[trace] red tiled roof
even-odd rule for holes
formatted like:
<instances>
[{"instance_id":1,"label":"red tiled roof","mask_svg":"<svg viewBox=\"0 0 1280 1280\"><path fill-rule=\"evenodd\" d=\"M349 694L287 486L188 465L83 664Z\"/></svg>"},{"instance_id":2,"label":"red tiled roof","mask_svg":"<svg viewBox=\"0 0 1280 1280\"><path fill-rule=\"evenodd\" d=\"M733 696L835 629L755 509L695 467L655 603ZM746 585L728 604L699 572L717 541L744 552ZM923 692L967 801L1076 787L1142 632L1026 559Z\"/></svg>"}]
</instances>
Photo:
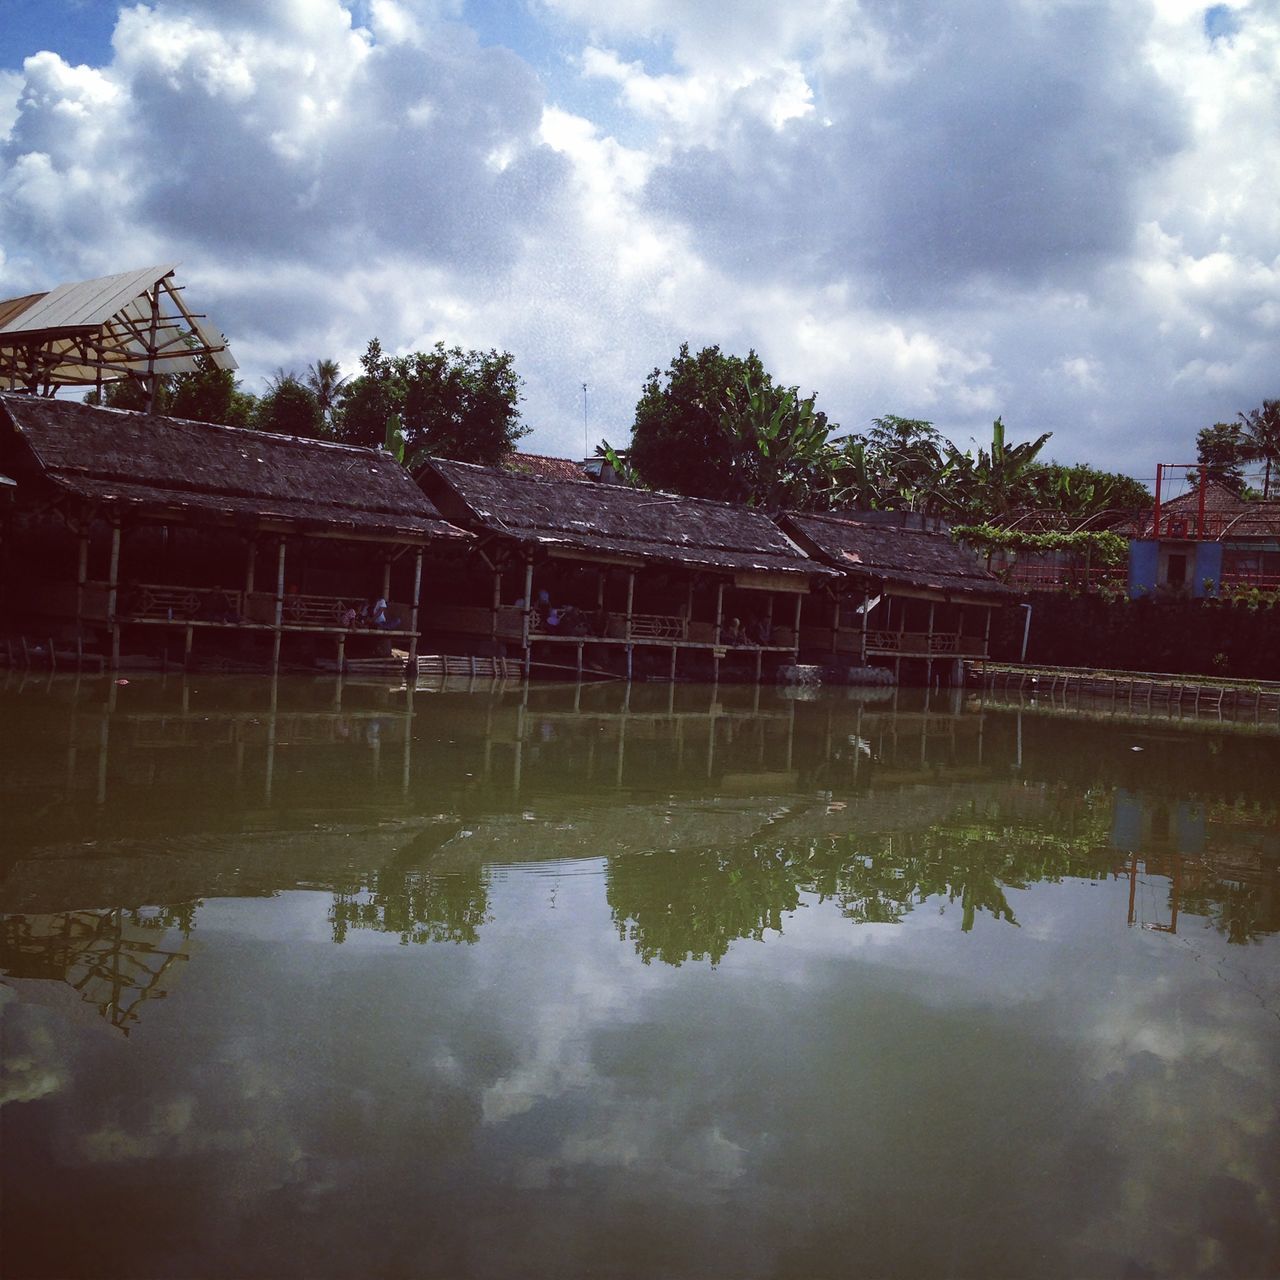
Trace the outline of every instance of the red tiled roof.
<instances>
[{"instance_id":1,"label":"red tiled roof","mask_svg":"<svg viewBox=\"0 0 1280 1280\"><path fill-rule=\"evenodd\" d=\"M520 452L515 452L504 465L505 469L538 479L555 480L581 480L590 478L579 463L571 459Z\"/></svg>"}]
</instances>

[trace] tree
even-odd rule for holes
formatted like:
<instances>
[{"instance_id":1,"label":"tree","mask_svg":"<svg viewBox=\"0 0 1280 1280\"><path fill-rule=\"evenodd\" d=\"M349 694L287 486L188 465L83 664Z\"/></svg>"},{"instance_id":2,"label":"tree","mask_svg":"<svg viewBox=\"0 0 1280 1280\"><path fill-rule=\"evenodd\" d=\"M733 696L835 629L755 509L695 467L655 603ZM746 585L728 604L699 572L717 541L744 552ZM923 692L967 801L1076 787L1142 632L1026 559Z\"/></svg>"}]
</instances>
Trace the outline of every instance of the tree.
<instances>
[{"instance_id":1,"label":"tree","mask_svg":"<svg viewBox=\"0 0 1280 1280\"><path fill-rule=\"evenodd\" d=\"M778 389L763 381L756 383L746 378L740 396L726 403L721 415L721 427L735 447L731 461L733 488L747 504L775 511L787 506L806 507L821 505L829 489L832 463L828 440L831 428L824 413L815 409L815 396L799 399L798 388Z\"/></svg>"},{"instance_id":2,"label":"tree","mask_svg":"<svg viewBox=\"0 0 1280 1280\"><path fill-rule=\"evenodd\" d=\"M272 380L267 393L258 401L253 424L258 430L316 439L325 433L323 417L317 397L294 374L278 371Z\"/></svg>"},{"instance_id":3,"label":"tree","mask_svg":"<svg viewBox=\"0 0 1280 1280\"><path fill-rule=\"evenodd\" d=\"M628 458L637 475L647 486L692 496L742 502L747 498L742 475L735 471L735 460L741 452L741 440L724 423L724 417L740 408L748 385L763 393L772 390L772 380L753 349L745 359L722 353L718 346L706 347L694 356L684 342L665 372L655 367L646 382L636 410Z\"/></svg>"},{"instance_id":4,"label":"tree","mask_svg":"<svg viewBox=\"0 0 1280 1280\"><path fill-rule=\"evenodd\" d=\"M942 488L949 473L944 454L945 440L932 422L891 414L873 419L870 431L845 438L835 465L837 501L877 509L917 510L935 513L943 506Z\"/></svg>"},{"instance_id":5,"label":"tree","mask_svg":"<svg viewBox=\"0 0 1280 1280\"><path fill-rule=\"evenodd\" d=\"M990 452L979 448L976 457L948 445L948 461L953 472L946 496L953 518L984 519L1006 515L1029 505L1028 473L1039 452L1053 433L1043 433L1034 440L1011 445L1005 442L1005 426L999 416L992 425L992 442Z\"/></svg>"},{"instance_id":6,"label":"tree","mask_svg":"<svg viewBox=\"0 0 1280 1280\"><path fill-rule=\"evenodd\" d=\"M249 426L257 406L255 397L243 391L232 371L219 368L206 355L197 356L195 370L178 374L161 374L156 377L155 395L151 408L156 414L238 427ZM105 384L101 398L95 390L86 395L84 403L144 412L147 408L146 386L140 378L123 378Z\"/></svg>"},{"instance_id":7,"label":"tree","mask_svg":"<svg viewBox=\"0 0 1280 1280\"><path fill-rule=\"evenodd\" d=\"M1264 400L1262 407L1238 415L1242 428L1244 456L1253 459L1261 460L1265 463L1263 493L1264 500L1270 498L1270 485L1273 463L1280 466L1280 399Z\"/></svg>"},{"instance_id":8,"label":"tree","mask_svg":"<svg viewBox=\"0 0 1280 1280\"><path fill-rule=\"evenodd\" d=\"M1150 506L1151 495L1143 484L1127 475L1102 471L1085 464L1064 465L1053 461L1046 463L1034 463L1026 470L1027 504L1032 509L1055 511L1081 519L1108 510L1134 510Z\"/></svg>"},{"instance_id":9,"label":"tree","mask_svg":"<svg viewBox=\"0 0 1280 1280\"><path fill-rule=\"evenodd\" d=\"M343 394L350 379L341 375L340 363L332 359L322 358L309 365L302 383L315 397L321 411L326 430L330 435L335 432L337 418Z\"/></svg>"},{"instance_id":10,"label":"tree","mask_svg":"<svg viewBox=\"0 0 1280 1280\"><path fill-rule=\"evenodd\" d=\"M378 447L385 445L389 419L398 414L410 468L427 454L489 465L500 464L527 430L520 421L521 380L515 371L511 353L468 351L438 343L430 351L389 358L374 338L361 359L363 373L347 384L338 421L338 436L352 443Z\"/></svg>"},{"instance_id":11,"label":"tree","mask_svg":"<svg viewBox=\"0 0 1280 1280\"><path fill-rule=\"evenodd\" d=\"M1243 430L1239 424L1219 422L1198 432L1196 438L1198 462L1206 479L1224 486L1239 497L1245 488L1243 465L1247 455L1247 447ZM1199 473L1191 473L1188 478L1194 484L1199 484Z\"/></svg>"},{"instance_id":12,"label":"tree","mask_svg":"<svg viewBox=\"0 0 1280 1280\"><path fill-rule=\"evenodd\" d=\"M240 427L248 426L255 412L256 398L242 391L233 371L219 368L206 356L197 356L197 369L193 372L176 375L172 381L167 412L174 417Z\"/></svg>"}]
</instances>

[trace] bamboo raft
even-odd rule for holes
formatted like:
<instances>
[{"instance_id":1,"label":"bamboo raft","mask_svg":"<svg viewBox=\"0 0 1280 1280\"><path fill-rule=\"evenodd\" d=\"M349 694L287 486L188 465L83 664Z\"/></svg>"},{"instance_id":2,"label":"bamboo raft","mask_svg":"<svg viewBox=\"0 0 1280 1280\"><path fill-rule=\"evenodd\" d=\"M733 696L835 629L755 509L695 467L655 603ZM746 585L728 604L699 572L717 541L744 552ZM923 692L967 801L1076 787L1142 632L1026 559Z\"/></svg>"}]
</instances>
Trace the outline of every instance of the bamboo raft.
<instances>
[{"instance_id":1,"label":"bamboo raft","mask_svg":"<svg viewBox=\"0 0 1280 1280\"><path fill-rule=\"evenodd\" d=\"M1280 683L1140 672L1036 666L975 660L966 664L967 680L985 691L1015 693L1065 704L1072 701L1140 714L1162 711L1168 714L1215 715L1257 721L1275 719L1280 723Z\"/></svg>"}]
</instances>

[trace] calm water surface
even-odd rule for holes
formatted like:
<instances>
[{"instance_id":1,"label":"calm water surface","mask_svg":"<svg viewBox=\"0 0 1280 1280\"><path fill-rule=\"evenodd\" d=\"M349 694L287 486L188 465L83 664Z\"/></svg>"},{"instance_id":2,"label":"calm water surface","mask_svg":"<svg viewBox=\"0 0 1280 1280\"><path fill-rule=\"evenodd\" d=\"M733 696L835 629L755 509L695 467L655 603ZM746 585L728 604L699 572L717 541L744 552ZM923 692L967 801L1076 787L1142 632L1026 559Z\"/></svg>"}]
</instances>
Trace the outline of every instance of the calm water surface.
<instances>
[{"instance_id":1,"label":"calm water surface","mask_svg":"<svg viewBox=\"0 0 1280 1280\"><path fill-rule=\"evenodd\" d=\"M0 1272L7 1276L270 1277L1266 1276L1280 1272L1280 785L1280 739L1272 732L1081 720L916 695L789 698L777 690L633 687L394 690L384 685L201 678L109 679L0 681Z\"/></svg>"}]
</instances>

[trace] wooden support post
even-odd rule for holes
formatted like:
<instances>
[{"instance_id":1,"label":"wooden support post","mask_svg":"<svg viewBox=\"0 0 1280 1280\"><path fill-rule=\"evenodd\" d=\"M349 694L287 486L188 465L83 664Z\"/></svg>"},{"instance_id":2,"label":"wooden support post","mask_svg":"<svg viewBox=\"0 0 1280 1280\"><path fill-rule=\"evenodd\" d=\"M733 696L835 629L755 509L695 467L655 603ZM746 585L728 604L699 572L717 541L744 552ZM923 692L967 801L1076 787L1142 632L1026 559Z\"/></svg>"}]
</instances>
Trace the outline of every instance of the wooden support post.
<instances>
[{"instance_id":1,"label":"wooden support post","mask_svg":"<svg viewBox=\"0 0 1280 1280\"><path fill-rule=\"evenodd\" d=\"M796 593L793 618L793 660L798 661L800 645L800 633L804 593Z\"/></svg>"},{"instance_id":2,"label":"wooden support post","mask_svg":"<svg viewBox=\"0 0 1280 1280\"><path fill-rule=\"evenodd\" d=\"M758 687L762 677L763 653L763 649L758 647L756 652L755 661L755 679L757 687L757 695L758 693Z\"/></svg>"},{"instance_id":3,"label":"wooden support post","mask_svg":"<svg viewBox=\"0 0 1280 1280\"><path fill-rule=\"evenodd\" d=\"M256 537L252 537L248 540L246 552L246 563L244 587L245 600L244 604L246 616L248 608L248 597L254 592L255 584L257 545Z\"/></svg>"},{"instance_id":4,"label":"wooden support post","mask_svg":"<svg viewBox=\"0 0 1280 1280\"><path fill-rule=\"evenodd\" d=\"M838 590L831 590L832 609L831 640L830 651L834 659L838 651L838 639L840 627L843 599Z\"/></svg>"},{"instance_id":5,"label":"wooden support post","mask_svg":"<svg viewBox=\"0 0 1280 1280\"><path fill-rule=\"evenodd\" d=\"M184 651L183 664L184 670L189 670L190 666L193 646L193 628L189 622L185 628L184 637Z\"/></svg>"},{"instance_id":6,"label":"wooden support post","mask_svg":"<svg viewBox=\"0 0 1280 1280\"><path fill-rule=\"evenodd\" d=\"M626 653L626 678L630 683L633 673L632 621L634 600L635 574L635 569L628 569L625 627Z\"/></svg>"},{"instance_id":7,"label":"wooden support post","mask_svg":"<svg viewBox=\"0 0 1280 1280\"><path fill-rule=\"evenodd\" d=\"M273 678L278 676L281 650L285 585L286 540L283 536L278 539L277 552L276 593L275 599L273 653L272 666Z\"/></svg>"},{"instance_id":8,"label":"wooden support post","mask_svg":"<svg viewBox=\"0 0 1280 1280\"><path fill-rule=\"evenodd\" d=\"M116 519L112 524L112 531L108 578L107 616L111 634L111 669L115 670L119 667L120 645L120 626L117 616L119 569L122 531L120 522Z\"/></svg>"},{"instance_id":9,"label":"wooden support post","mask_svg":"<svg viewBox=\"0 0 1280 1280\"><path fill-rule=\"evenodd\" d=\"M390 555L384 559L382 580L381 587L381 597L390 604L391 588L391 570L392 564Z\"/></svg>"},{"instance_id":10,"label":"wooden support post","mask_svg":"<svg viewBox=\"0 0 1280 1280\"><path fill-rule=\"evenodd\" d=\"M714 642L719 645L721 641L721 633L723 625L724 582L722 581L717 584L717 593Z\"/></svg>"},{"instance_id":11,"label":"wooden support post","mask_svg":"<svg viewBox=\"0 0 1280 1280\"><path fill-rule=\"evenodd\" d=\"M867 648L870 607L870 592L873 588L871 583L868 583L863 600L861 618L860 659L860 665L866 667L868 659Z\"/></svg>"},{"instance_id":12,"label":"wooden support post","mask_svg":"<svg viewBox=\"0 0 1280 1280\"><path fill-rule=\"evenodd\" d=\"M415 675L419 640L419 620L424 550L420 545L415 551L415 556L410 621L411 636L409 650L409 661Z\"/></svg>"},{"instance_id":13,"label":"wooden support post","mask_svg":"<svg viewBox=\"0 0 1280 1280\"><path fill-rule=\"evenodd\" d=\"M670 661L669 680L674 683L676 676L677 664L678 644L673 642L671 648Z\"/></svg>"},{"instance_id":14,"label":"wooden support post","mask_svg":"<svg viewBox=\"0 0 1280 1280\"><path fill-rule=\"evenodd\" d=\"M992 608L986 605L984 612L985 612L982 656L985 658L989 657L989 635L990 631Z\"/></svg>"},{"instance_id":15,"label":"wooden support post","mask_svg":"<svg viewBox=\"0 0 1280 1280\"><path fill-rule=\"evenodd\" d=\"M496 653L496 646L499 630L499 613L501 605L501 588L502 576L499 570L494 569L493 576L492 608L491 639L494 643Z\"/></svg>"},{"instance_id":16,"label":"wooden support post","mask_svg":"<svg viewBox=\"0 0 1280 1280\"><path fill-rule=\"evenodd\" d=\"M147 367L145 405L145 413L152 414L155 409L155 395L157 388L157 376L155 370L155 363L158 352L158 341L160 294L160 282L153 282L151 294L151 313L147 349Z\"/></svg>"},{"instance_id":17,"label":"wooden support post","mask_svg":"<svg viewBox=\"0 0 1280 1280\"><path fill-rule=\"evenodd\" d=\"M530 676L531 659L531 616L533 603L532 594L533 570L532 556L526 555L525 566L524 591L524 599L525 603L522 626L522 638L524 657L524 675L526 682Z\"/></svg>"},{"instance_id":18,"label":"wooden support post","mask_svg":"<svg viewBox=\"0 0 1280 1280\"><path fill-rule=\"evenodd\" d=\"M337 666L339 678L339 689L341 686L341 677L345 670L345 642L346 638L345 634L340 634L337 638Z\"/></svg>"},{"instance_id":19,"label":"wooden support post","mask_svg":"<svg viewBox=\"0 0 1280 1280\"><path fill-rule=\"evenodd\" d=\"M83 614L85 585L87 580L87 572L89 545L88 531L86 527L80 532L79 539L77 573L76 606L77 666L82 666L84 626Z\"/></svg>"}]
</instances>

